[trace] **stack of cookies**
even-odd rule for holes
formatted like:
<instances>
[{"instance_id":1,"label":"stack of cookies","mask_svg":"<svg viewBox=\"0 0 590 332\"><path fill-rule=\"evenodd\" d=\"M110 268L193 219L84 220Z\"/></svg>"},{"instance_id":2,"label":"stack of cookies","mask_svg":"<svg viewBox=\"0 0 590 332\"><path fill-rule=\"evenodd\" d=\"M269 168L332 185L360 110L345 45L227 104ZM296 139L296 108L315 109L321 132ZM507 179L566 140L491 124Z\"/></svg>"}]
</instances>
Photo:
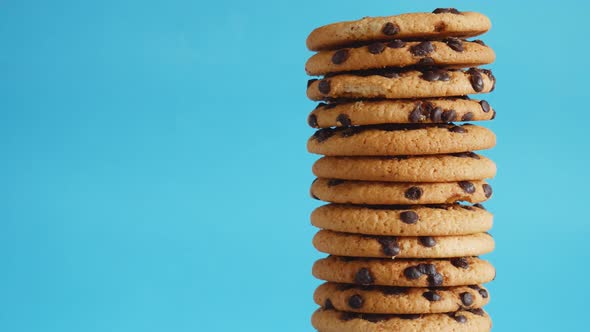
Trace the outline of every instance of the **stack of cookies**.
<instances>
[{"instance_id":1,"label":"stack of cookies","mask_svg":"<svg viewBox=\"0 0 590 332\"><path fill-rule=\"evenodd\" d=\"M479 40L466 40L488 31L491 26L489 19L482 14L446 8L429 13L417 13L386 17L369 17L356 21L336 23L315 29L307 39L308 49L318 52L307 61L306 70L309 75L322 77L308 81L307 97L321 102L308 117L309 125L318 129L308 142L308 152L323 155L313 166L313 173L318 177L312 184L311 193L314 198L330 203L316 209L311 216L312 224L320 229L312 241L317 250L330 255L314 263L313 275L326 282L317 288L313 300L322 307L313 314L312 323L319 332L424 331L490 331L492 322L482 308L489 302L489 292L481 285L495 279L495 268L488 262L478 257L494 250L494 240L487 232L492 226L492 215L480 204L492 196L492 188L485 180L495 176L496 166L491 160L473 151L492 148L496 141L494 132L470 122L493 120L496 112L486 101L473 99L467 96L494 91L495 79L490 70L477 68L495 61L494 51Z\"/></svg>"}]
</instances>

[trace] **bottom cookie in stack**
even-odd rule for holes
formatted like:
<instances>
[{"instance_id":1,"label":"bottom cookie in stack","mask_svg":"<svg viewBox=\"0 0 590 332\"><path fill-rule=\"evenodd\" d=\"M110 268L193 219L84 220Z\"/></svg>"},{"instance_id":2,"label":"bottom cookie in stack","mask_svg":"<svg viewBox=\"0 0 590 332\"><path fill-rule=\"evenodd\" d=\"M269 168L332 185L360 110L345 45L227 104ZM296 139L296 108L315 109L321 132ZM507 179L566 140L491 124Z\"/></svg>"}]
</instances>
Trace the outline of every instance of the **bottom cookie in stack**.
<instances>
[{"instance_id":1,"label":"bottom cookie in stack","mask_svg":"<svg viewBox=\"0 0 590 332\"><path fill-rule=\"evenodd\" d=\"M312 317L312 325L320 332L380 332L387 331L422 332L439 332L443 331L464 332L489 331L492 325L490 317L482 309L462 310L451 313L443 314L409 314L405 315L387 314L360 314L345 312L341 312L330 309L323 308L317 310Z\"/></svg>"},{"instance_id":2,"label":"bottom cookie in stack","mask_svg":"<svg viewBox=\"0 0 590 332\"><path fill-rule=\"evenodd\" d=\"M319 207L311 215L312 224L320 228L313 241L315 248L330 255L319 260L313 265L313 276L327 282L317 287L313 300L322 307L313 314L312 323L319 332L375 331L490 331L492 322L482 308L490 301L489 292L481 285L495 279L495 269L490 263L477 257L490 252L494 249L494 240L487 232L492 226L492 215L480 205L456 204L373 206L330 204Z\"/></svg>"}]
</instances>

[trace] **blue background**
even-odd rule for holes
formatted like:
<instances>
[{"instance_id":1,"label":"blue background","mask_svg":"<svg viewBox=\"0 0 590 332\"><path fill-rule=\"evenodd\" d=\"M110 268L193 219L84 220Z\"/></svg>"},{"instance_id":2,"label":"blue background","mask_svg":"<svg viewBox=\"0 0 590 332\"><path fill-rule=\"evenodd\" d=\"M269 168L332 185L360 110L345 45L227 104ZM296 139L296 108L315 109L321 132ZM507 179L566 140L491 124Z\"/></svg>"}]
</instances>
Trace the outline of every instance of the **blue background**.
<instances>
[{"instance_id":1,"label":"blue background","mask_svg":"<svg viewBox=\"0 0 590 332\"><path fill-rule=\"evenodd\" d=\"M208 1L57 1L2 0L0 8L0 331L312 331L308 318L315 308L310 296L318 283L310 274L311 265L318 256L310 242L315 230L309 225L308 214L318 203L307 197L314 157L306 153L305 141L313 131L306 124L306 115L316 105L305 98L304 62L311 53L305 49L305 37L314 27L334 21L444 7L440 1ZM590 185L588 167L588 76L586 67L589 4L585 1L562 0L558 3L547 1L453 1L445 5L484 12L492 18L495 27L482 39L495 48L499 58L492 67L498 79L498 89L487 98L498 111L498 119L489 125L499 136L498 146L487 154L499 164L499 175L493 182L496 195L486 206L496 214L494 233L498 249L488 257L498 267L498 279L489 286L493 298L489 308L497 331L586 331L589 226L586 205Z\"/></svg>"}]
</instances>

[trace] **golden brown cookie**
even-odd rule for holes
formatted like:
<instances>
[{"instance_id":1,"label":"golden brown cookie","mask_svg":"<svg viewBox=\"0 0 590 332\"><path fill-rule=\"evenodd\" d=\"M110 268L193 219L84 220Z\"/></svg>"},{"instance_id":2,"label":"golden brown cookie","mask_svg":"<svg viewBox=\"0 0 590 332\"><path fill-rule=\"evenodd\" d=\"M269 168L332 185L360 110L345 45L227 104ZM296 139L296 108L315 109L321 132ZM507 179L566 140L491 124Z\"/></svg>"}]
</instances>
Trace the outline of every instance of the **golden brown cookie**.
<instances>
[{"instance_id":1,"label":"golden brown cookie","mask_svg":"<svg viewBox=\"0 0 590 332\"><path fill-rule=\"evenodd\" d=\"M383 98L387 99L412 98L449 97L471 94L493 92L495 85L495 79L491 71L484 69L472 68L468 70L449 70L443 69L421 70L407 70L390 69L350 74L339 74L326 77L320 80L312 80L308 81L307 97L314 101L337 99L368 99Z\"/></svg>"},{"instance_id":2,"label":"golden brown cookie","mask_svg":"<svg viewBox=\"0 0 590 332\"><path fill-rule=\"evenodd\" d=\"M421 206L377 206L379 207L334 204L329 204L316 208L311 215L311 223L316 227L340 232L366 234L381 236L445 236L474 234L490 230L493 224L493 215L478 204L474 206L457 204Z\"/></svg>"},{"instance_id":3,"label":"golden brown cookie","mask_svg":"<svg viewBox=\"0 0 590 332\"><path fill-rule=\"evenodd\" d=\"M359 258L332 256L315 261L312 271L314 276L319 279L332 282L362 285L400 286L405 287L426 287L463 286L486 283L492 281L495 277L495 269L489 262L475 257L467 257L444 259L397 259Z\"/></svg>"},{"instance_id":4,"label":"golden brown cookie","mask_svg":"<svg viewBox=\"0 0 590 332\"><path fill-rule=\"evenodd\" d=\"M352 180L375 181L408 182L442 182L476 180L492 178L496 175L496 166L494 162L487 158L474 153L467 152L447 155L415 156L380 157L324 157L316 161L312 168L313 173L319 177Z\"/></svg>"},{"instance_id":5,"label":"golden brown cookie","mask_svg":"<svg viewBox=\"0 0 590 332\"><path fill-rule=\"evenodd\" d=\"M462 98L439 98L440 99L404 100L359 101L344 103L335 103L327 104L321 103L308 115L308 124L314 128L343 127L385 124L422 123L444 123L456 121L482 121L495 119L496 111L484 100L473 100Z\"/></svg>"},{"instance_id":6,"label":"golden brown cookie","mask_svg":"<svg viewBox=\"0 0 590 332\"><path fill-rule=\"evenodd\" d=\"M309 49L314 51L339 48L345 46L376 41L386 41L396 39L440 39L448 37L471 37L486 33L491 27L491 22L485 15L474 12L463 12L450 8L440 8L430 13L410 13L392 16L380 17L366 17L360 20L335 23L323 26L316 29L308 36L306 44Z\"/></svg>"},{"instance_id":7,"label":"golden brown cookie","mask_svg":"<svg viewBox=\"0 0 590 332\"><path fill-rule=\"evenodd\" d=\"M391 67L424 66L440 66L460 68L473 67L492 63L495 59L495 53L491 48L480 43L466 41L456 38L451 38L441 41L420 41L408 42L396 41L387 43L379 42L354 48L347 48L334 51L322 51L312 56L307 62L305 67L307 74L314 76L324 75L329 73L353 71L372 69L381 69Z\"/></svg>"},{"instance_id":8,"label":"golden brown cookie","mask_svg":"<svg viewBox=\"0 0 590 332\"><path fill-rule=\"evenodd\" d=\"M449 124L409 124L403 125L389 124L382 125L342 128L326 128L318 130L307 142L308 152L330 156L387 156L444 154L487 149L494 147L496 143L495 133L484 127L467 124L460 126Z\"/></svg>"},{"instance_id":9,"label":"golden brown cookie","mask_svg":"<svg viewBox=\"0 0 590 332\"><path fill-rule=\"evenodd\" d=\"M328 230L320 230L313 238L314 247L319 251L333 255L353 257L386 258L446 258L483 255L492 251L495 245L492 236L486 233L480 233L468 235L450 236L431 236L409 237L377 236L336 232Z\"/></svg>"},{"instance_id":10,"label":"golden brown cookie","mask_svg":"<svg viewBox=\"0 0 590 332\"><path fill-rule=\"evenodd\" d=\"M319 309L312 315L312 325L320 332L383 332L387 331L438 332L490 332L492 324L490 317L481 309L477 309L463 310L455 312L442 314L408 314L404 315L384 314L364 314L345 312L327 309Z\"/></svg>"},{"instance_id":11,"label":"golden brown cookie","mask_svg":"<svg viewBox=\"0 0 590 332\"><path fill-rule=\"evenodd\" d=\"M466 308L481 308L489 302L489 292L481 286L477 285L450 287L426 288L419 288L376 286L360 286L327 282L319 286L314 293L314 301L322 307L351 312L385 314L418 314L454 312Z\"/></svg>"},{"instance_id":12,"label":"golden brown cookie","mask_svg":"<svg viewBox=\"0 0 590 332\"><path fill-rule=\"evenodd\" d=\"M480 180L474 181L445 182L437 183L406 183L388 182L356 181L335 179L317 178L311 186L311 193L312 197L328 202L347 204L374 205L394 205L399 204L403 205L416 204L438 204L453 203L463 201L473 203L482 203L492 196L492 187L484 181Z\"/></svg>"}]
</instances>

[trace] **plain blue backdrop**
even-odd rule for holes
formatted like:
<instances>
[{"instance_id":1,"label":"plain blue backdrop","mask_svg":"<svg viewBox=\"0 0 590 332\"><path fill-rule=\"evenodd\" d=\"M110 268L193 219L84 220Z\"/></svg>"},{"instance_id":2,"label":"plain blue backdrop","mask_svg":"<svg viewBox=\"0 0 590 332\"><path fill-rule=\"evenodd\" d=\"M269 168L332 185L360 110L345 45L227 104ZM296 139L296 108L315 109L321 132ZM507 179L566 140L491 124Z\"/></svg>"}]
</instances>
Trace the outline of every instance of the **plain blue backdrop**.
<instances>
[{"instance_id":1,"label":"plain blue backdrop","mask_svg":"<svg viewBox=\"0 0 590 332\"><path fill-rule=\"evenodd\" d=\"M496 214L494 233L498 249L488 257L498 268L498 277L489 287L493 298L489 307L497 331L586 331L589 223L586 208L590 186L588 166L588 75L586 67L589 3L585 1L394 1L236 1L140 0L64 1L1 0L0 13L0 330L14 332L257 331L312 331L308 319L315 308L311 296L318 281L311 278L310 267L318 256L310 242L315 230L309 225L309 213L318 203L307 196L312 177L310 166L317 157L305 153L305 141L313 132L306 124L306 115L316 105L306 99L304 64L310 53L305 47L305 37L314 27L335 21L452 6L487 13L495 25L483 39L496 50L499 59L492 67L498 80L497 90L487 98L498 111L498 119L489 125L499 136L498 146L488 153L499 165L494 197L486 206Z\"/></svg>"}]
</instances>

